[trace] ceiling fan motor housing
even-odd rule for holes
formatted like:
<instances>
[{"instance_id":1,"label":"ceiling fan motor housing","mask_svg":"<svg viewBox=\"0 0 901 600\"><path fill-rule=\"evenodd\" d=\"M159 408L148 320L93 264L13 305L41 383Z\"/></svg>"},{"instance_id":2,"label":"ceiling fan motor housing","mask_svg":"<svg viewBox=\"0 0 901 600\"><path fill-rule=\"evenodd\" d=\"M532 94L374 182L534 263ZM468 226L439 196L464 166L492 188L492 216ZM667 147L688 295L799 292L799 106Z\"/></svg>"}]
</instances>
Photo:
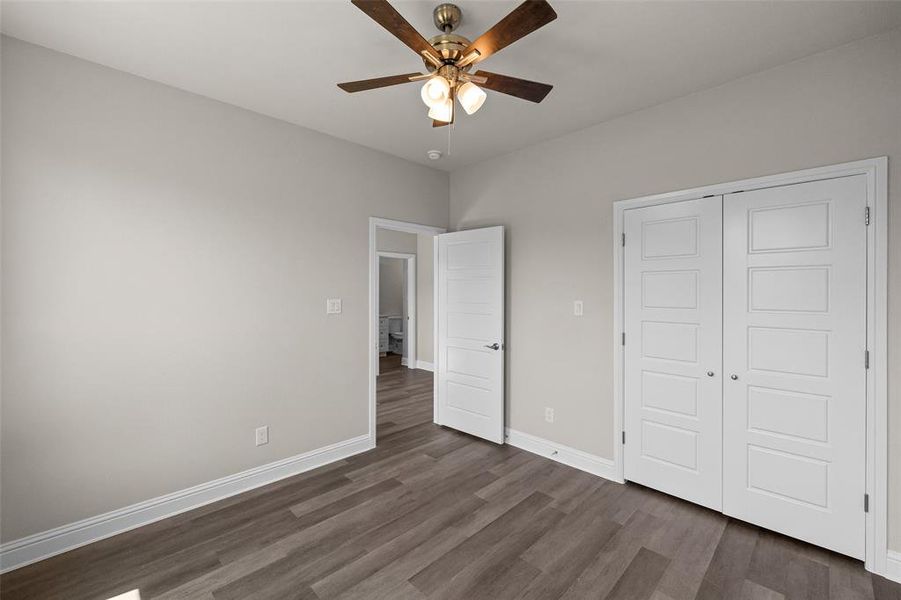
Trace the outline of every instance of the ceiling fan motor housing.
<instances>
[{"instance_id":1,"label":"ceiling fan motor housing","mask_svg":"<svg viewBox=\"0 0 901 600\"><path fill-rule=\"evenodd\" d=\"M451 33L460 23L462 15L460 8L453 4L445 3L437 6L433 12L433 18L436 26L442 33L429 39L429 44L436 49L447 65L453 63L463 58L463 51L471 44L470 40L462 36ZM424 59L425 66L431 70L436 68Z\"/></svg>"},{"instance_id":2,"label":"ceiling fan motor housing","mask_svg":"<svg viewBox=\"0 0 901 600\"><path fill-rule=\"evenodd\" d=\"M433 12L433 18L435 26L443 33L451 33L459 24L462 17L462 12L459 7L451 3L442 3L435 8Z\"/></svg>"},{"instance_id":3,"label":"ceiling fan motor housing","mask_svg":"<svg viewBox=\"0 0 901 600\"><path fill-rule=\"evenodd\" d=\"M470 44L470 40L464 37L454 34L446 33L448 34L441 34L430 39L429 42L439 53L447 63L455 62L463 57L463 52ZM424 61L427 67L435 68L427 61Z\"/></svg>"}]
</instances>

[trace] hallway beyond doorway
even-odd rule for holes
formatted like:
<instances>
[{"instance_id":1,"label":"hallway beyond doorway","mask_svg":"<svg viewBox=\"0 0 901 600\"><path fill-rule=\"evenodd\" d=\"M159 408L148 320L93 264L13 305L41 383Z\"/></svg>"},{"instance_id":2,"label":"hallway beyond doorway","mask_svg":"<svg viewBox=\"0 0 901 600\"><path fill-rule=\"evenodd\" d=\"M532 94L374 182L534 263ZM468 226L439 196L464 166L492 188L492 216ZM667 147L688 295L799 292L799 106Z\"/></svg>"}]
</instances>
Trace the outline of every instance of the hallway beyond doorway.
<instances>
[{"instance_id":1,"label":"hallway beyond doorway","mask_svg":"<svg viewBox=\"0 0 901 600\"><path fill-rule=\"evenodd\" d=\"M379 442L385 437L403 430L433 421L433 376L431 372L419 369L409 369L401 365L401 355L390 354L379 359L380 373L377 386L377 432Z\"/></svg>"}]
</instances>

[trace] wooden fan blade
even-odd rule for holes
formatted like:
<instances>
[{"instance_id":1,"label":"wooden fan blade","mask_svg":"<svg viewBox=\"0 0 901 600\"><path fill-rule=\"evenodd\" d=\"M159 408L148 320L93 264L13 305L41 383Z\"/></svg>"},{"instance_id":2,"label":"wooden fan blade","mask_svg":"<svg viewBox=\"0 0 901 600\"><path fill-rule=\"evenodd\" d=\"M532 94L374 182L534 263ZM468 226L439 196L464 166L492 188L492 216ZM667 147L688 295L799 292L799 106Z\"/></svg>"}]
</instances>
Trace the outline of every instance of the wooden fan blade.
<instances>
[{"instance_id":1,"label":"wooden fan blade","mask_svg":"<svg viewBox=\"0 0 901 600\"><path fill-rule=\"evenodd\" d=\"M441 56L428 42L422 35L413 28L387 0L352 0L353 4L418 54L426 53L441 64L443 60Z\"/></svg>"},{"instance_id":2,"label":"wooden fan blade","mask_svg":"<svg viewBox=\"0 0 901 600\"><path fill-rule=\"evenodd\" d=\"M467 57L474 50L478 51L478 56L466 62L474 64L481 61L523 37L556 19L556 13L546 0L527 0L477 39L463 51L462 56Z\"/></svg>"},{"instance_id":3,"label":"wooden fan blade","mask_svg":"<svg viewBox=\"0 0 901 600\"><path fill-rule=\"evenodd\" d=\"M485 77L486 81L478 85L481 87L527 100L537 103L541 102L553 88L552 85L536 82L480 70L475 73L476 76Z\"/></svg>"},{"instance_id":4,"label":"wooden fan blade","mask_svg":"<svg viewBox=\"0 0 901 600\"><path fill-rule=\"evenodd\" d=\"M411 73L357 81L341 83L337 84L339 88L347 92L351 93L406 83L411 82L411 77L422 75L417 72Z\"/></svg>"},{"instance_id":5,"label":"wooden fan blade","mask_svg":"<svg viewBox=\"0 0 901 600\"><path fill-rule=\"evenodd\" d=\"M449 122L439 121L434 119L432 125L434 129L435 128L446 126L450 124Z\"/></svg>"}]
</instances>

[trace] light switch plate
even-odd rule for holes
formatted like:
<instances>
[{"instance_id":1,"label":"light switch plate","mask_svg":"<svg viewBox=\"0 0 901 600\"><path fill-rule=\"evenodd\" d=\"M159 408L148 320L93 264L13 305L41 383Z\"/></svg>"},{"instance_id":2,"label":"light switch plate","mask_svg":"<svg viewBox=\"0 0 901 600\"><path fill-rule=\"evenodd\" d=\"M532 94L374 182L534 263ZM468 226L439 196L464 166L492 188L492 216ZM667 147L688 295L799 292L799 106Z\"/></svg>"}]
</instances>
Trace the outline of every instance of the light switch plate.
<instances>
[{"instance_id":1,"label":"light switch plate","mask_svg":"<svg viewBox=\"0 0 901 600\"><path fill-rule=\"evenodd\" d=\"M268 444L269 440L269 431L268 426L258 427L255 431L255 442L256 446Z\"/></svg>"},{"instance_id":2,"label":"light switch plate","mask_svg":"<svg viewBox=\"0 0 901 600\"><path fill-rule=\"evenodd\" d=\"M339 298L328 298L327 301L327 314L340 314L342 311L342 300Z\"/></svg>"},{"instance_id":3,"label":"light switch plate","mask_svg":"<svg viewBox=\"0 0 901 600\"><path fill-rule=\"evenodd\" d=\"M575 300L573 304L573 312L574 316L579 316L579 317L583 316L584 312L583 301L579 300Z\"/></svg>"}]
</instances>

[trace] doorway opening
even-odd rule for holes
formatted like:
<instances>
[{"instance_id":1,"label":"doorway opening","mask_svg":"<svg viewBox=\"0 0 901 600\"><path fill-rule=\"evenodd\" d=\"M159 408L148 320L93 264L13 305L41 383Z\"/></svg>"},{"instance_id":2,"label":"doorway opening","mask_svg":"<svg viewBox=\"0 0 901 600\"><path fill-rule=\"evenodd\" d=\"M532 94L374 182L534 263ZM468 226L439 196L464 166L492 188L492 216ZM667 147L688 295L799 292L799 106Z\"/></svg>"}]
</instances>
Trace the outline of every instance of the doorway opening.
<instances>
[{"instance_id":1,"label":"doorway opening","mask_svg":"<svg viewBox=\"0 0 901 600\"><path fill-rule=\"evenodd\" d=\"M441 228L372 217L370 221L370 322L369 349L370 367L369 404L369 434L372 447L376 446L379 439L423 422L433 421L433 388L432 375L435 353L435 263L434 246L435 236L446 231Z\"/></svg>"},{"instance_id":2,"label":"doorway opening","mask_svg":"<svg viewBox=\"0 0 901 600\"><path fill-rule=\"evenodd\" d=\"M417 368L417 266L415 253L379 251L379 304L378 308L379 326L379 348L380 368L385 359L392 363L398 358L401 365L411 368Z\"/></svg>"}]
</instances>

